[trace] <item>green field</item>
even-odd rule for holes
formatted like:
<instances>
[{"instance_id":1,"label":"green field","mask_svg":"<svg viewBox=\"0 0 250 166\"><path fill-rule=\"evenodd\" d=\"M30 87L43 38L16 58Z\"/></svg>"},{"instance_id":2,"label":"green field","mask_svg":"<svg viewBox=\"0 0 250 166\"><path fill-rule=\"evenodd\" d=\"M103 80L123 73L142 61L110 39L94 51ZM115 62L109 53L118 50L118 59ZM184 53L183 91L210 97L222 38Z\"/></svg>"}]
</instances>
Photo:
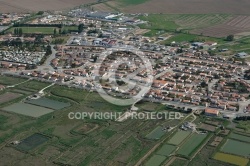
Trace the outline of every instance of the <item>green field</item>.
<instances>
[{"instance_id":1,"label":"green field","mask_svg":"<svg viewBox=\"0 0 250 166\"><path fill-rule=\"evenodd\" d=\"M177 154L184 155L182 156L187 156L187 157L191 155L194 151L197 147L198 148L203 141L207 136L206 134L193 134L180 148L177 152Z\"/></svg>"},{"instance_id":2,"label":"green field","mask_svg":"<svg viewBox=\"0 0 250 166\"><path fill-rule=\"evenodd\" d=\"M221 151L227 153L238 155L246 157L250 157L250 144L248 143L246 143L234 140L228 139L225 144L221 147Z\"/></svg>"},{"instance_id":3,"label":"green field","mask_svg":"<svg viewBox=\"0 0 250 166\"><path fill-rule=\"evenodd\" d=\"M161 126L159 126L156 128L151 132L147 135L146 134L146 138L151 139L160 139L166 132L166 130L165 132Z\"/></svg>"},{"instance_id":4,"label":"green field","mask_svg":"<svg viewBox=\"0 0 250 166\"><path fill-rule=\"evenodd\" d=\"M232 53L245 52L250 54L250 40L249 36L247 37L245 37L235 40L234 43L229 45L229 44L219 46L218 49L224 48L228 48Z\"/></svg>"},{"instance_id":5,"label":"green field","mask_svg":"<svg viewBox=\"0 0 250 166\"><path fill-rule=\"evenodd\" d=\"M182 166L187 165L188 161L183 159L177 158L169 165L172 166Z\"/></svg>"},{"instance_id":6,"label":"green field","mask_svg":"<svg viewBox=\"0 0 250 166\"><path fill-rule=\"evenodd\" d=\"M12 85L20 83L25 81L28 79L14 77L6 76L4 75L0 77L0 84L7 85Z\"/></svg>"},{"instance_id":7,"label":"green field","mask_svg":"<svg viewBox=\"0 0 250 166\"><path fill-rule=\"evenodd\" d=\"M43 135L39 134L35 133L37 134L34 134L23 140L22 141L16 148L22 151L27 151L32 150L38 146L44 143L49 140L49 138Z\"/></svg>"},{"instance_id":8,"label":"green field","mask_svg":"<svg viewBox=\"0 0 250 166\"><path fill-rule=\"evenodd\" d=\"M13 104L9 106L3 108L3 110L7 111L8 112L12 112L23 115L34 117L39 117L46 114L53 112L54 110L46 108L33 105L24 103L16 103L14 104Z\"/></svg>"},{"instance_id":9,"label":"green field","mask_svg":"<svg viewBox=\"0 0 250 166\"><path fill-rule=\"evenodd\" d=\"M18 85L17 88L22 89L30 89L32 92L32 90L37 91L42 89L49 85L50 85L50 83L42 82L34 80L31 80L23 84Z\"/></svg>"},{"instance_id":10,"label":"green field","mask_svg":"<svg viewBox=\"0 0 250 166\"><path fill-rule=\"evenodd\" d=\"M163 44L169 44L174 41L177 42L185 42L183 41L190 42L196 42L201 41L199 42L210 41L217 42L218 44L222 44L226 42L226 41L223 40L225 39L219 38L209 37L196 35L194 34L188 34L178 33L168 39L160 43Z\"/></svg>"},{"instance_id":11,"label":"green field","mask_svg":"<svg viewBox=\"0 0 250 166\"><path fill-rule=\"evenodd\" d=\"M166 157L159 155L154 155L146 162L145 166L157 166L161 165L161 164L166 158Z\"/></svg>"},{"instance_id":12,"label":"green field","mask_svg":"<svg viewBox=\"0 0 250 166\"><path fill-rule=\"evenodd\" d=\"M214 157L213 158L220 161L236 165L242 166L246 166L249 161L248 159L241 157L228 154L222 153L218 153L220 152L216 153Z\"/></svg>"},{"instance_id":13,"label":"green field","mask_svg":"<svg viewBox=\"0 0 250 166\"><path fill-rule=\"evenodd\" d=\"M176 148L177 147L172 145L166 144L164 144L156 153L156 154L164 156L167 156L171 154Z\"/></svg>"},{"instance_id":14,"label":"green field","mask_svg":"<svg viewBox=\"0 0 250 166\"><path fill-rule=\"evenodd\" d=\"M144 35L151 36L155 36L158 31L162 30L168 32L176 32L174 31L188 32L189 30L207 27L221 23L227 20L231 17L231 15L225 14L151 14L147 16L140 16L139 18L145 21L148 21L148 24L145 24L139 26L144 29L149 29L152 31Z\"/></svg>"},{"instance_id":15,"label":"green field","mask_svg":"<svg viewBox=\"0 0 250 166\"><path fill-rule=\"evenodd\" d=\"M28 34L34 33L41 34L54 34L54 29L59 29L56 27L13 27L9 29L8 32L10 32L14 33L14 29L17 28L22 28L22 31L25 35L25 33Z\"/></svg>"},{"instance_id":16,"label":"green field","mask_svg":"<svg viewBox=\"0 0 250 166\"><path fill-rule=\"evenodd\" d=\"M142 4L148 1L149 0L118 0L121 4L126 6L131 5L135 5Z\"/></svg>"},{"instance_id":17,"label":"green field","mask_svg":"<svg viewBox=\"0 0 250 166\"><path fill-rule=\"evenodd\" d=\"M168 142L169 144L178 145L182 142L184 141L182 140L184 140L192 133L188 131L186 131L180 130L182 131L178 131Z\"/></svg>"},{"instance_id":18,"label":"green field","mask_svg":"<svg viewBox=\"0 0 250 166\"><path fill-rule=\"evenodd\" d=\"M70 105L70 103L65 103L58 101L53 100L46 98L41 98L37 99L29 99L25 100L25 103L27 103L39 106L48 108L56 110L64 109L62 108L69 107Z\"/></svg>"},{"instance_id":19,"label":"green field","mask_svg":"<svg viewBox=\"0 0 250 166\"><path fill-rule=\"evenodd\" d=\"M231 133L229 136L230 138L235 139L246 142L249 142L250 144L250 137L248 136L247 136L240 134L235 133Z\"/></svg>"}]
</instances>

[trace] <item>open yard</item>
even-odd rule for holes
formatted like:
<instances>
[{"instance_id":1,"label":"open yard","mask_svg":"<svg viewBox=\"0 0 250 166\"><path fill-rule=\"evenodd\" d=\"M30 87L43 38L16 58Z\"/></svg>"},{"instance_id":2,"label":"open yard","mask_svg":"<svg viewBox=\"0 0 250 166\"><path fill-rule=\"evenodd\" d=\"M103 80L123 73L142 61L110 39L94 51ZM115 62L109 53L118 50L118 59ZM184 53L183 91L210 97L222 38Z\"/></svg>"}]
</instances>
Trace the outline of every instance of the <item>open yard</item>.
<instances>
[{"instance_id":1,"label":"open yard","mask_svg":"<svg viewBox=\"0 0 250 166\"><path fill-rule=\"evenodd\" d=\"M221 151L227 153L238 155L246 157L248 157L249 159L250 155L249 151L250 147L250 143L247 143L234 140L228 139L225 144L221 147Z\"/></svg>"},{"instance_id":2,"label":"open yard","mask_svg":"<svg viewBox=\"0 0 250 166\"><path fill-rule=\"evenodd\" d=\"M8 112L12 112L23 115L34 117L39 117L46 114L53 112L54 110L46 108L33 105L24 103L17 103L13 104L9 106L2 108L3 110Z\"/></svg>"},{"instance_id":3,"label":"open yard","mask_svg":"<svg viewBox=\"0 0 250 166\"><path fill-rule=\"evenodd\" d=\"M233 155L222 153L218 153L220 152L216 153L214 157L213 158L217 160L232 164L242 166L248 165L246 164L250 161L248 159L241 157Z\"/></svg>"},{"instance_id":4,"label":"open yard","mask_svg":"<svg viewBox=\"0 0 250 166\"><path fill-rule=\"evenodd\" d=\"M192 133L188 131L186 131L181 130L177 132L168 142L169 144L178 145L182 142L184 141L182 140L184 140Z\"/></svg>"},{"instance_id":5,"label":"open yard","mask_svg":"<svg viewBox=\"0 0 250 166\"><path fill-rule=\"evenodd\" d=\"M200 146L203 141L207 136L206 134L193 134L180 148L177 152L177 154L179 154L185 156L189 156Z\"/></svg>"}]
</instances>

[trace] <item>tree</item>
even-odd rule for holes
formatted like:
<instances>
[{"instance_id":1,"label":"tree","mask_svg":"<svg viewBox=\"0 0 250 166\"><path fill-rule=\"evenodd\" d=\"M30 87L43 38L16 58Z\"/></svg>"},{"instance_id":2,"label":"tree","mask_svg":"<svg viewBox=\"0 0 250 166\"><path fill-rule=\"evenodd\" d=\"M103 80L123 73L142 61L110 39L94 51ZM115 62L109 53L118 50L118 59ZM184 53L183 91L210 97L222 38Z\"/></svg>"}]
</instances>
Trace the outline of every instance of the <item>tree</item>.
<instances>
[{"instance_id":1,"label":"tree","mask_svg":"<svg viewBox=\"0 0 250 166\"><path fill-rule=\"evenodd\" d=\"M22 28L19 28L18 35L21 36L23 35L23 31Z\"/></svg>"},{"instance_id":2,"label":"tree","mask_svg":"<svg viewBox=\"0 0 250 166\"><path fill-rule=\"evenodd\" d=\"M14 31L14 35L17 35L17 28L15 28Z\"/></svg>"},{"instance_id":3,"label":"tree","mask_svg":"<svg viewBox=\"0 0 250 166\"><path fill-rule=\"evenodd\" d=\"M202 88L203 86L203 88L208 86L208 84L204 81L203 80L200 84Z\"/></svg>"},{"instance_id":4,"label":"tree","mask_svg":"<svg viewBox=\"0 0 250 166\"><path fill-rule=\"evenodd\" d=\"M56 35L57 31L55 27L54 31L54 35Z\"/></svg>"},{"instance_id":5,"label":"tree","mask_svg":"<svg viewBox=\"0 0 250 166\"><path fill-rule=\"evenodd\" d=\"M39 11L38 13L37 11L37 15L43 15L45 13L43 11Z\"/></svg>"},{"instance_id":6,"label":"tree","mask_svg":"<svg viewBox=\"0 0 250 166\"><path fill-rule=\"evenodd\" d=\"M79 24L78 29L78 33L79 33L83 32L84 26L84 24Z\"/></svg>"},{"instance_id":7,"label":"tree","mask_svg":"<svg viewBox=\"0 0 250 166\"><path fill-rule=\"evenodd\" d=\"M226 38L227 41L233 41L234 39L234 35L228 35Z\"/></svg>"},{"instance_id":8,"label":"tree","mask_svg":"<svg viewBox=\"0 0 250 166\"><path fill-rule=\"evenodd\" d=\"M46 51L45 55L48 56L46 55L51 55L52 54L52 50L50 45L48 45L46 49Z\"/></svg>"}]
</instances>

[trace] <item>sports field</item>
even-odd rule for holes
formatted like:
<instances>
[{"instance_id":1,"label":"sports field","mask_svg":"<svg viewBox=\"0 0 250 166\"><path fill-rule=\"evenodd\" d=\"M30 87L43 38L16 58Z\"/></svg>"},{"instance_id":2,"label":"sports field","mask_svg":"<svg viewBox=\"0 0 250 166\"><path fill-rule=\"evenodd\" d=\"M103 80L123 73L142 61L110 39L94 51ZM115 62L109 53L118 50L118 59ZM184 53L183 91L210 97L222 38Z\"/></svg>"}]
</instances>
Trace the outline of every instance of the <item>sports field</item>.
<instances>
[{"instance_id":1,"label":"sports field","mask_svg":"<svg viewBox=\"0 0 250 166\"><path fill-rule=\"evenodd\" d=\"M70 105L70 103L66 103L58 101L53 100L46 98L40 98L38 99L30 99L25 101L25 103L27 103L43 107L52 109L57 110L63 109L63 108L71 106Z\"/></svg>"},{"instance_id":2,"label":"sports field","mask_svg":"<svg viewBox=\"0 0 250 166\"><path fill-rule=\"evenodd\" d=\"M57 27L13 27L7 31L10 32L14 33L14 29L16 28L20 29L18 28L22 28L23 33L30 34L34 33L41 34L52 34L54 33L54 29L57 29Z\"/></svg>"},{"instance_id":3,"label":"sports field","mask_svg":"<svg viewBox=\"0 0 250 166\"><path fill-rule=\"evenodd\" d=\"M157 166L161 165L161 163L167 158L164 156L158 155L154 155L146 162L145 166Z\"/></svg>"},{"instance_id":4,"label":"sports field","mask_svg":"<svg viewBox=\"0 0 250 166\"><path fill-rule=\"evenodd\" d=\"M248 165L246 164L250 161L248 159L241 157L233 155L222 153L218 152L218 154L217 152L213 158L220 161L236 165L243 166Z\"/></svg>"},{"instance_id":5,"label":"sports field","mask_svg":"<svg viewBox=\"0 0 250 166\"><path fill-rule=\"evenodd\" d=\"M200 145L202 142L207 136L206 134L193 134L185 143L185 144L181 146L179 150L178 149L177 154L183 155L186 156L190 156L199 145L200 147Z\"/></svg>"},{"instance_id":6,"label":"sports field","mask_svg":"<svg viewBox=\"0 0 250 166\"><path fill-rule=\"evenodd\" d=\"M156 128L151 132L147 135L146 134L146 138L151 139L159 139L167 132L165 131L164 131L162 127L159 126Z\"/></svg>"},{"instance_id":7,"label":"sports field","mask_svg":"<svg viewBox=\"0 0 250 166\"><path fill-rule=\"evenodd\" d=\"M238 141L234 140L228 139L224 145L222 146L221 151L227 153L238 155L246 157L250 157L250 144L248 143Z\"/></svg>"},{"instance_id":8,"label":"sports field","mask_svg":"<svg viewBox=\"0 0 250 166\"><path fill-rule=\"evenodd\" d=\"M156 153L156 154L164 156L167 156L171 154L176 148L177 147L172 145L166 144L164 144Z\"/></svg>"},{"instance_id":9,"label":"sports field","mask_svg":"<svg viewBox=\"0 0 250 166\"><path fill-rule=\"evenodd\" d=\"M235 139L246 142L249 142L250 144L250 137L248 136L235 133L231 133L229 136L230 138Z\"/></svg>"},{"instance_id":10,"label":"sports field","mask_svg":"<svg viewBox=\"0 0 250 166\"><path fill-rule=\"evenodd\" d=\"M189 136L191 132L187 131L186 131L180 130L182 131L178 131L168 142L169 144L178 145L185 139Z\"/></svg>"},{"instance_id":11,"label":"sports field","mask_svg":"<svg viewBox=\"0 0 250 166\"><path fill-rule=\"evenodd\" d=\"M13 112L15 113L24 115L34 117L39 117L46 114L53 112L54 110L46 108L33 105L24 103L17 103L13 104L9 106L3 108L3 110L7 111L8 112Z\"/></svg>"}]
</instances>

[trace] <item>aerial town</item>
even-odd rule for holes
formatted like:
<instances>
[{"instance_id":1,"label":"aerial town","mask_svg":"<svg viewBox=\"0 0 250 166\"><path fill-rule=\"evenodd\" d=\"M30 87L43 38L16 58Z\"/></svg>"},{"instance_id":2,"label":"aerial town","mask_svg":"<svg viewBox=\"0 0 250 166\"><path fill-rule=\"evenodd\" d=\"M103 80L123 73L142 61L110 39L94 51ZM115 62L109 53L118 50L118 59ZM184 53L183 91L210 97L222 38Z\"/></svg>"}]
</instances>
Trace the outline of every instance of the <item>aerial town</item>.
<instances>
[{"instance_id":1,"label":"aerial town","mask_svg":"<svg viewBox=\"0 0 250 166\"><path fill-rule=\"evenodd\" d=\"M187 14L173 15L165 14L161 15L142 12L129 13L118 11L110 11L106 9L116 9L110 1L99 1L91 4L73 8L69 10L26 12L9 12L0 14L0 119L3 125L0 129L0 157L4 165L26 165L35 165L40 162L44 165L144 165L148 166L187 165L199 165L202 159L205 165L249 165L250 153L250 54L250 41L247 35L248 29L244 29L244 33L230 27L222 32L214 33L211 29L220 27L224 24L231 25L237 17L239 24L245 26L250 19L250 15L239 20L240 16L216 15L216 19L224 19L225 23L215 25L209 30L200 25L195 28L184 20L192 21L201 17ZM151 120L135 120L132 116L137 113L158 113L166 111L182 114L182 119L170 119L159 118ZM122 116L115 119L79 119L78 112L122 112ZM168 29L172 25L170 19L175 19L180 28ZM162 28L160 21L165 19L166 28ZM131 102L126 103L130 98L135 99ZM205 14L200 16L209 19ZM33 161L30 156L35 156ZM121 105L118 101L124 101Z\"/></svg>"}]
</instances>

